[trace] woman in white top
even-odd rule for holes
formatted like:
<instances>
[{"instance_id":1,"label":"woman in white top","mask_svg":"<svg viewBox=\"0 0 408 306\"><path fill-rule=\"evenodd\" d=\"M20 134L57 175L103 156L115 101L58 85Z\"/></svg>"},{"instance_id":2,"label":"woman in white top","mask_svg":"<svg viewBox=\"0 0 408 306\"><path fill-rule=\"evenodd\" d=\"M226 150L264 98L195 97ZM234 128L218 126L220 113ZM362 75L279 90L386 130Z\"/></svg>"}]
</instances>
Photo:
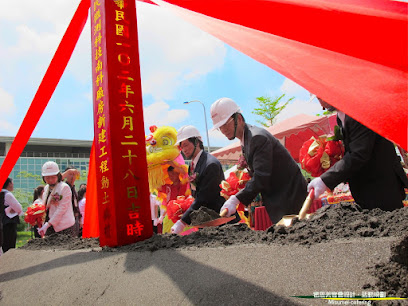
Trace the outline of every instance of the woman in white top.
<instances>
[{"instance_id":1,"label":"woman in white top","mask_svg":"<svg viewBox=\"0 0 408 306\"><path fill-rule=\"evenodd\" d=\"M43 202L46 207L46 221L42 227L37 231L41 236L53 234L53 233L64 234L74 236L74 228L75 220L71 202L72 194L70 187L62 181L62 177L58 165L52 161L47 161L42 168L42 174L44 182L48 184L44 187Z\"/></svg>"}]
</instances>

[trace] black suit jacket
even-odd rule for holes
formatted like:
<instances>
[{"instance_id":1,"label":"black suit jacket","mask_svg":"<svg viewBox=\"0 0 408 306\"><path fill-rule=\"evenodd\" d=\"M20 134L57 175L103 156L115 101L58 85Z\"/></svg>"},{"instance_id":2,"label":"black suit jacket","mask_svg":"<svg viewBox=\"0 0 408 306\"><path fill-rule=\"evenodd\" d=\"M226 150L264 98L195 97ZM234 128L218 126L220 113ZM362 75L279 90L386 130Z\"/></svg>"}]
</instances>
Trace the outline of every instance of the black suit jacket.
<instances>
[{"instance_id":1,"label":"black suit jacket","mask_svg":"<svg viewBox=\"0 0 408 306\"><path fill-rule=\"evenodd\" d=\"M263 204L266 208L272 222L277 223L284 215L291 214L298 214L307 195L307 190L306 182L299 167L289 153L278 140L265 129L246 124L244 132L244 143L243 152L250 170L251 179L247 183L244 189L237 193L237 198L245 205L250 204L259 192L261 193Z\"/></svg>"},{"instance_id":2,"label":"black suit jacket","mask_svg":"<svg viewBox=\"0 0 408 306\"><path fill-rule=\"evenodd\" d=\"M352 195L357 203L363 208L371 209L376 207L385 210L391 210L403 207L402 200L405 198L404 187L408 187L408 180L403 170L393 144L392 143L350 117L346 115L342 129L343 135L343 141L345 148L345 153L344 157L325 173L321 177L324 183L331 189L343 182L348 182ZM342 125L338 118L339 125Z\"/></svg>"},{"instance_id":3,"label":"black suit jacket","mask_svg":"<svg viewBox=\"0 0 408 306\"><path fill-rule=\"evenodd\" d=\"M191 193L195 199L191 206L184 214L181 219L183 221L188 224L191 224L190 214L193 210L197 210L202 206L207 207L217 212L219 212L225 200L220 194L221 189L220 186L222 180L224 180L224 175L222 167L219 161L213 156L207 152L203 151L195 167L194 172L197 173L196 186L196 190Z\"/></svg>"}]
</instances>

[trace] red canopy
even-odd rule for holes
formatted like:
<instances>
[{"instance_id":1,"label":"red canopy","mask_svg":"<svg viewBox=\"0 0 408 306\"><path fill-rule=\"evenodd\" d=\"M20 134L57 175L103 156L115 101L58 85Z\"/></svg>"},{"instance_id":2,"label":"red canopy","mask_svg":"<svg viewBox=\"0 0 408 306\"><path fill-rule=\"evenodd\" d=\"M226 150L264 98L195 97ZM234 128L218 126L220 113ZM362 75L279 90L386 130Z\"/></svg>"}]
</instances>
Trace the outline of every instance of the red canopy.
<instances>
[{"instance_id":1,"label":"red canopy","mask_svg":"<svg viewBox=\"0 0 408 306\"><path fill-rule=\"evenodd\" d=\"M325 134L329 134L333 133L333 129L336 124L336 115L318 117L304 114L301 114L296 116L289 118L270 127L267 130L285 146L293 158L298 162L299 156L299 151L304 142L308 140L313 136L317 137ZM236 163L241 153L241 148L239 141L218 150L211 153L224 164Z\"/></svg>"},{"instance_id":2,"label":"red canopy","mask_svg":"<svg viewBox=\"0 0 408 306\"><path fill-rule=\"evenodd\" d=\"M152 0L159 5L171 9L183 18L242 52L264 64L292 80L375 131L407 149L408 85L408 30L408 4L398 1L376 0L344 0L340 1L324 0L221 0L214 1L202 0Z\"/></svg>"}]
</instances>

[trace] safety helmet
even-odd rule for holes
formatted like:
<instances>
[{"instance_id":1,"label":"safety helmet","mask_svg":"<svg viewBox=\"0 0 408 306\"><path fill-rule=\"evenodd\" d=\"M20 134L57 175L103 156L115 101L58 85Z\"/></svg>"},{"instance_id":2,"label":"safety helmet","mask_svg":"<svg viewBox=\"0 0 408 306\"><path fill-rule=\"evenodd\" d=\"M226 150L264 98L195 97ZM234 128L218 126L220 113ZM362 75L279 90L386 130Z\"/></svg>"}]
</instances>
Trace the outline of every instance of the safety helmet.
<instances>
[{"instance_id":1,"label":"safety helmet","mask_svg":"<svg viewBox=\"0 0 408 306\"><path fill-rule=\"evenodd\" d=\"M183 141L192 137L196 137L197 138L202 142L202 138L198 130L198 129L191 125L187 125L180 128L177 133L177 144L179 144Z\"/></svg>"},{"instance_id":2,"label":"safety helmet","mask_svg":"<svg viewBox=\"0 0 408 306\"><path fill-rule=\"evenodd\" d=\"M224 97L217 100L211 105L211 109L210 110L211 116L213 123L213 129L216 129L220 127L225 124L232 115L238 112L240 112L240 108L236 103L236 102L229 98Z\"/></svg>"},{"instance_id":3,"label":"safety helmet","mask_svg":"<svg viewBox=\"0 0 408 306\"><path fill-rule=\"evenodd\" d=\"M42 176L51 176L56 175L60 172L58 164L52 161L47 161L42 167Z\"/></svg>"}]
</instances>

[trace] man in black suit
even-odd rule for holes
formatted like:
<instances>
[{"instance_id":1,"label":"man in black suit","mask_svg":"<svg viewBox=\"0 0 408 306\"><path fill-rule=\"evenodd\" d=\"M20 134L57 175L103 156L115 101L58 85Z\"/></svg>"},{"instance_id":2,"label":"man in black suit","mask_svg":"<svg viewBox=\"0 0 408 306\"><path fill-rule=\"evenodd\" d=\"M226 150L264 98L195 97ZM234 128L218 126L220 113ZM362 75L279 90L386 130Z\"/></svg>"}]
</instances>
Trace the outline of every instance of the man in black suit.
<instances>
[{"instance_id":1,"label":"man in black suit","mask_svg":"<svg viewBox=\"0 0 408 306\"><path fill-rule=\"evenodd\" d=\"M408 187L408 180L402 168L399 157L397 156L394 145L389 141L342 112L338 111L337 121L342 130L345 153L344 157L318 178L314 179L308 186L308 189L314 188L316 197L323 193L327 189L333 190L340 182L348 182L352 195L356 202L363 208L369 209L378 208L389 211L403 207L402 200L405 198L404 187ZM335 108L323 100L319 98L318 99L323 108L332 111L336 110Z\"/></svg>"},{"instance_id":2,"label":"man in black suit","mask_svg":"<svg viewBox=\"0 0 408 306\"><path fill-rule=\"evenodd\" d=\"M238 192L235 196L231 196L225 203L221 209L228 209L228 215L235 213L237 204L242 203L248 206L260 192L263 204L267 211L272 222L277 223L284 215L291 214L298 214L307 195L306 190L306 181L303 176L299 167L284 146L272 135L265 129L246 124L239 107L232 99L226 98L221 98L214 102L211 107L211 115L214 127L219 129L229 140L240 139L243 153L248 166L251 178L247 183L244 189Z\"/></svg>"},{"instance_id":3,"label":"man in black suit","mask_svg":"<svg viewBox=\"0 0 408 306\"><path fill-rule=\"evenodd\" d=\"M188 125L180 128L178 132L177 141L184 155L187 159L191 159L192 162L189 168L189 176L196 178L190 183L192 191L192 196L194 197L194 201L188 210L183 215L181 219L175 223L171 229L172 233L178 234L183 231L184 227L191 223L190 214L193 210L198 210L202 205L216 211L219 211L225 200L220 194L221 189L219 185L224 178L224 174L220 162L213 156L203 150L203 144L201 136L199 132L194 126Z\"/></svg>"}]
</instances>

